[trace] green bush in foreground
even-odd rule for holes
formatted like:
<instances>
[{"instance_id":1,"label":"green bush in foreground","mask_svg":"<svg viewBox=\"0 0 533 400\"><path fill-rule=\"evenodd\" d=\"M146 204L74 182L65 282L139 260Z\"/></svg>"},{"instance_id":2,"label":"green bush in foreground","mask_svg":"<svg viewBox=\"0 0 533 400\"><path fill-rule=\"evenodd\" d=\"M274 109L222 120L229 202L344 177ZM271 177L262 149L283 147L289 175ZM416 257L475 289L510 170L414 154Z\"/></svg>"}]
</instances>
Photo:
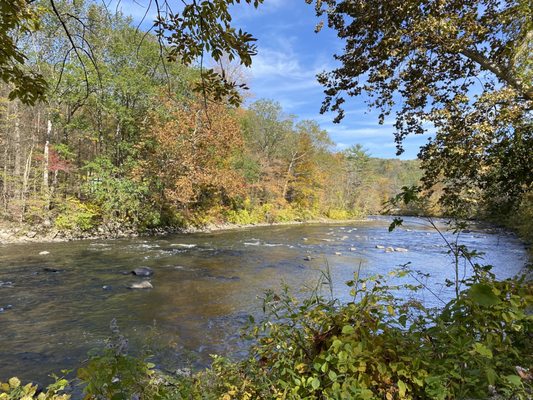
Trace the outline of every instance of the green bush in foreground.
<instances>
[{"instance_id":1,"label":"green bush in foreground","mask_svg":"<svg viewBox=\"0 0 533 400\"><path fill-rule=\"evenodd\" d=\"M495 280L489 269L476 265L475 275L462 283L466 288L440 310L428 309L413 297L406 300L406 291L415 294L420 287L396 283L410 271L403 270L391 273L391 277L377 276L364 280L356 278L348 283L354 300L346 304L318 295L318 291L303 301L298 300L286 290L279 294L270 291L265 298L266 319L263 323L253 323L246 333L253 342L248 359L236 362L215 355L212 369L185 376L166 376L153 369L153 365L109 348L104 355L94 358L79 371L78 375L85 385L86 399L387 399L464 399L469 398L528 399L533 395L530 368L533 361L533 342L531 338L532 315L527 310L533 299L530 283L522 279ZM7 399L25 398L11 395Z\"/></svg>"}]
</instances>

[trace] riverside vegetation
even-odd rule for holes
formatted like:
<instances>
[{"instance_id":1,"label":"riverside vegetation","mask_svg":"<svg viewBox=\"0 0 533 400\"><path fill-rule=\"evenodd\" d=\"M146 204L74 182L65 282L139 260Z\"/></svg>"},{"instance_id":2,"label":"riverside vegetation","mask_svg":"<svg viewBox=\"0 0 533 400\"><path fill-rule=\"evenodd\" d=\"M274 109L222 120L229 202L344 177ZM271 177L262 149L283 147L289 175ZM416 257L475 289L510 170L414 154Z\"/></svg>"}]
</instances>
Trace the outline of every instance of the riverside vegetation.
<instances>
[{"instance_id":1,"label":"riverside vegetation","mask_svg":"<svg viewBox=\"0 0 533 400\"><path fill-rule=\"evenodd\" d=\"M343 117L343 96L367 93L371 106L381 111L380 122L393 111L397 99L405 100L397 112L396 139L400 153L403 137L435 127L435 136L421 149L420 163L370 159L360 146L338 153L330 151L331 141L314 121L297 122L272 101L258 101L246 109L237 107L241 77L189 66L206 51L218 62L224 53L248 66L255 51L251 35L230 29L229 0L194 1L175 17L157 19L158 35L140 33L128 19L89 1L0 1L1 74L2 82L2 216L11 223L40 225L45 229L116 232L124 227L138 232L153 227L206 223L219 220L240 223L305 219L320 215L343 218L378 209L383 201L402 189L398 199L408 203L422 195L418 210L460 217L494 219L516 226L524 235L531 235L532 208L531 36L531 4L526 1L380 1L316 0L316 11L346 42L345 53L337 56L341 67L318 78L327 90L323 110L337 111L339 122ZM381 276L348 282L354 301L343 305L318 292L299 302L287 291L265 297L266 321L251 324L247 334L252 339L249 358L236 362L215 356L211 370L172 376L162 375L148 359L131 357L116 326L110 347L77 370L87 399L174 398L383 399L528 398L532 397L531 284L524 278L496 281L488 268L474 263L465 248L450 248L453 254L472 260L473 276L452 282L457 296L438 310L428 310L415 299L397 298L398 278L413 271L399 270L390 284ZM66 399L67 380L61 378L44 393L13 378L0 386L0 399ZM161 37L168 39L168 60L163 58Z\"/></svg>"}]
</instances>

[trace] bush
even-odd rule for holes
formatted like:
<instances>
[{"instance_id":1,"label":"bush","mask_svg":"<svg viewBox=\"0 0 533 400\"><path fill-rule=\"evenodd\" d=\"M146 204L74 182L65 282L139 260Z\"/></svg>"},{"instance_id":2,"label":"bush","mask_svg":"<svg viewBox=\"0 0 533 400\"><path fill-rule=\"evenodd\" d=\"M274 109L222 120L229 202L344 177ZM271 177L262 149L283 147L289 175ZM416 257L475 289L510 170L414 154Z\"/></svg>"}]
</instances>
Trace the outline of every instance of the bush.
<instances>
[{"instance_id":1,"label":"bush","mask_svg":"<svg viewBox=\"0 0 533 400\"><path fill-rule=\"evenodd\" d=\"M516 366L530 366L533 360L533 345L530 340L532 320L526 309L533 299L530 286L522 280L495 281L490 272L480 268L477 276L467 283L469 287L437 313L414 300L402 301L396 296L397 290L418 289L408 285L387 285L385 276L377 276L367 280L355 279L348 283L357 302L343 304L314 295L300 303L286 291L281 294L270 293L265 300L270 315L263 324L252 326L251 335L257 343L252 346L250 359L236 364L220 358L215 359L212 369L220 384L211 387L222 398L350 399L435 399L486 398L497 393L507 398L526 399L532 395L531 379L520 377ZM399 271L394 277L403 276L409 272Z\"/></svg>"},{"instance_id":2,"label":"bush","mask_svg":"<svg viewBox=\"0 0 533 400\"><path fill-rule=\"evenodd\" d=\"M9 379L7 383L0 382L0 400L64 400L70 399L69 394L59 394L59 392L63 391L68 384L68 380L56 378L56 382L49 386L48 387L46 392L39 392L38 387L33 385L30 383L23 386L22 385L19 379L14 377L14 378Z\"/></svg>"},{"instance_id":3,"label":"bush","mask_svg":"<svg viewBox=\"0 0 533 400\"><path fill-rule=\"evenodd\" d=\"M97 207L93 205L84 203L75 198L69 197L62 205L60 209L60 213L55 220L55 226L60 230L68 231L73 230L88 231L96 227L99 215L99 211Z\"/></svg>"}]
</instances>

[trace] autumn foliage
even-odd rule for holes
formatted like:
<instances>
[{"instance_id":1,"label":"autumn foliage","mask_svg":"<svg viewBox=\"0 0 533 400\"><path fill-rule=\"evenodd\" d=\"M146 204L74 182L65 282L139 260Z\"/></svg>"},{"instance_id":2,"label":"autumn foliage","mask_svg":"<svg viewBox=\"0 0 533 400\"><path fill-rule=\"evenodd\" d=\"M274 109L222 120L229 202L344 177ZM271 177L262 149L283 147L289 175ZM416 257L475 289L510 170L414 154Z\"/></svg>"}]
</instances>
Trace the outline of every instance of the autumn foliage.
<instances>
[{"instance_id":1,"label":"autumn foliage","mask_svg":"<svg viewBox=\"0 0 533 400\"><path fill-rule=\"evenodd\" d=\"M238 151L242 151L243 140L238 121L231 111L223 104L211 104L206 108L199 100L183 104L166 101L157 111L153 111L146 126L142 145L143 160L135 172L138 177L147 176L151 177L155 185L160 188L158 192L164 202L178 209L188 209L192 207L199 207L218 202L226 203L235 196L243 194L244 182L242 175L232 167L232 158Z\"/></svg>"}]
</instances>

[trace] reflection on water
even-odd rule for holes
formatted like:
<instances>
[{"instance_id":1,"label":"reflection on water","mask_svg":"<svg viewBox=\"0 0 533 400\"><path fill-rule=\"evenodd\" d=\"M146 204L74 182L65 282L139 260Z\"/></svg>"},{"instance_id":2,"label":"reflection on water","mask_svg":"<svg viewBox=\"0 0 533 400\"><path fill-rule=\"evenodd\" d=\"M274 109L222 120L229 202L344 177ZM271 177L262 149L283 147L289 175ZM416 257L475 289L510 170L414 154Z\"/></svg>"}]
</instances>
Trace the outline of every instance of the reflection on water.
<instances>
[{"instance_id":1,"label":"reflection on water","mask_svg":"<svg viewBox=\"0 0 533 400\"><path fill-rule=\"evenodd\" d=\"M297 289L313 286L327 262L331 272L334 296L348 300L348 291L344 284L361 265L362 275L384 273L406 263L433 276L428 282L441 298L449 298L450 292L442 283L453 276L453 268L444 240L421 220L408 218L403 227L391 233L387 232L388 221L382 217L370 221L341 225L315 225L262 227L222 232L149 238L45 244L0 245L0 308L13 307L0 312L0 381L13 376L45 382L49 374L64 368L73 368L86 358L88 351L102 347L109 334L109 322L114 317L136 350L149 336L154 324L159 335L152 341L167 349L164 360L171 367L190 359L194 365L207 365L211 353L234 354L245 351L239 338L239 329L251 313L257 313L261 306L259 298L266 288L278 288L282 281ZM502 279L516 274L525 262L526 254L520 242L512 236L473 232L461 235L460 242L483 253L485 263L494 265L495 274ZM128 290L127 286L143 279L127 273L137 267L151 267L154 271L151 290ZM376 245L406 248L408 252L387 252ZM423 298L430 305L438 304L434 297L428 294ZM42 251L50 251L45 255L38 255Z\"/></svg>"}]
</instances>

